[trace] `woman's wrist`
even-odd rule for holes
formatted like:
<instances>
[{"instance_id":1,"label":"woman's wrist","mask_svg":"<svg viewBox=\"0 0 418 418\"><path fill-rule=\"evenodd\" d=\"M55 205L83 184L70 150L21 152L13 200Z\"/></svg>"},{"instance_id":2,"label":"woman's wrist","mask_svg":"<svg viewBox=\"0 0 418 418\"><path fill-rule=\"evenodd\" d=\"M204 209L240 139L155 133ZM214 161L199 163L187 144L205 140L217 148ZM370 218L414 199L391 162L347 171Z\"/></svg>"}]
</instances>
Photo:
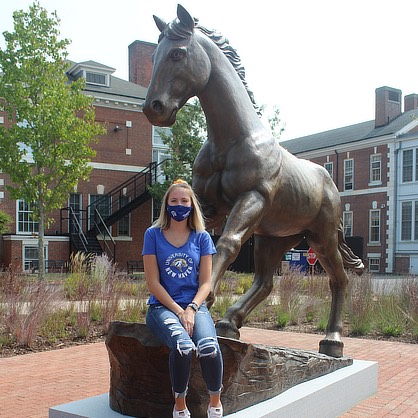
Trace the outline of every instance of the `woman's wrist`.
<instances>
[{"instance_id":1,"label":"woman's wrist","mask_svg":"<svg viewBox=\"0 0 418 418\"><path fill-rule=\"evenodd\" d=\"M189 307L196 313L198 312L199 308L198 304L195 302L190 302L192 303L188 304L188 308Z\"/></svg>"}]
</instances>

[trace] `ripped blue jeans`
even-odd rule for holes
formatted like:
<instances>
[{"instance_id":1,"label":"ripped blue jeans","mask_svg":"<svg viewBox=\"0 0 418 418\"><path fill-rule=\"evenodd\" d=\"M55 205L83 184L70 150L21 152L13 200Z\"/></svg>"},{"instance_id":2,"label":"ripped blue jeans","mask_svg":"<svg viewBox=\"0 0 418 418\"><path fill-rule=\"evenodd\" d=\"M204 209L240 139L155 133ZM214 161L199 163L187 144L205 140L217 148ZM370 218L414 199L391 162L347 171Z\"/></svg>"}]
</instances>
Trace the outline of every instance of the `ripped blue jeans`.
<instances>
[{"instance_id":1,"label":"ripped blue jeans","mask_svg":"<svg viewBox=\"0 0 418 418\"><path fill-rule=\"evenodd\" d=\"M150 329L170 350L169 359L169 368L171 383L175 397L182 397L186 396L191 372L192 356L196 352L199 359L202 375L210 394L216 394L221 392L222 387L223 365L222 355L219 346L213 321L209 312L205 305L201 306L195 316L195 320L193 336L189 336L180 322L179 318L171 311L161 305L149 306L146 318L147 325Z\"/></svg>"}]
</instances>

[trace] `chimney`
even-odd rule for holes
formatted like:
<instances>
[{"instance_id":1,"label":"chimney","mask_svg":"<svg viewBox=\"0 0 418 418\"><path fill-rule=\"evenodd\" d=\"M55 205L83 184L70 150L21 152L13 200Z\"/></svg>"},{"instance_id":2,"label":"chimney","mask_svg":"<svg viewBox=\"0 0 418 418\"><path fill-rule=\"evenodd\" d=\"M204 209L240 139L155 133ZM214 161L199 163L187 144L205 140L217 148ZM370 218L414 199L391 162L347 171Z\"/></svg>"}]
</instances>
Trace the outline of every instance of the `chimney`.
<instances>
[{"instance_id":1,"label":"chimney","mask_svg":"<svg viewBox=\"0 0 418 418\"><path fill-rule=\"evenodd\" d=\"M409 94L404 97L404 112L409 112L407 111L413 110L418 108L418 94Z\"/></svg>"},{"instance_id":2,"label":"chimney","mask_svg":"<svg viewBox=\"0 0 418 418\"><path fill-rule=\"evenodd\" d=\"M148 87L151 78L152 70L152 55L155 50L157 45L155 44L137 40L130 44L128 48L129 52L129 81L135 83L144 87Z\"/></svg>"},{"instance_id":3,"label":"chimney","mask_svg":"<svg viewBox=\"0 0 418 418\"><path fill-rule=\"evenodd\" d=\"M386 125L401 114L401 104L402 92L401 90L385 86L375 89L376 98L375 117L375 127L381 127Z\"/></svg>"}]
</instances>

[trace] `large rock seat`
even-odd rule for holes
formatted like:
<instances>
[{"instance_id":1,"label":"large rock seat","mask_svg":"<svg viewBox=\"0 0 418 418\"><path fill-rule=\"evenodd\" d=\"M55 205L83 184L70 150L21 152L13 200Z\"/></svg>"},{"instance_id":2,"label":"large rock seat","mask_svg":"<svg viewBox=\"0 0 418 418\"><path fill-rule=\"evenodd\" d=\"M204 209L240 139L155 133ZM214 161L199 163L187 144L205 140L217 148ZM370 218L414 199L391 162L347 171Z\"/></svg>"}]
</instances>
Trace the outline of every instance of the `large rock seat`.
<instances>
[{"instance_id":1,"label":"large rock seat","mask_svg":"<svg viewBox=\"0 0 418 418\"><path fill-rule=\"evenodd\" d=\"M354 363L350 358L336 358L310 351L246 343L233 339L218 337L224 361L224 372L222 401L225 415L235 412L271 398L298 384L324 375ZM125 415L148 418L171 418L173 405L168 368L168 349L157 340L145 324L138 323L112 322L106 341L110 364L110 383L109 402L112 409ZM199 363L197 359L192 363L192 372L188 396L188 406L194 418L205 418L208 401L208 394L201 375Z\"/></svg>"}]
</instances>

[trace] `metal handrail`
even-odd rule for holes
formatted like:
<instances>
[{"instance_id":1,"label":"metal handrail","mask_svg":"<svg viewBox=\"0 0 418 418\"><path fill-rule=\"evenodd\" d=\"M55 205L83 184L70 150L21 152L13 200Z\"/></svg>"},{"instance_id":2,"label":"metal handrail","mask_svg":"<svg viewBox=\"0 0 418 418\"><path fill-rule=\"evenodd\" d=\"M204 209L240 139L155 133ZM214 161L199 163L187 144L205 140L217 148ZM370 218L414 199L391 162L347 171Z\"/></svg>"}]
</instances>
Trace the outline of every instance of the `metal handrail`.
<instances>
[{"instance_id":1,"label":"metal handrail","mask_svg":"<svg viewBox=\"0 0 418 418\"><path fill-rule=\"evenodd\" d=\"M124 196L128 196L134 199L146 191L147 187L155 182L157 170L158 167L164 163L164 161L160 163L151 162L148 167L129 179L119 185L87 207L88 212L92 205L99 206L104 203L110 198L117 196L121 197ZM118 204L118 199L113 199L111 205L119 209ZM112 209L110 213L114 213Z\"/></svg>"},{"instance_id":2,"label":"metal handrail","mask_svg":"<svg viewBox=\"0 0 418 418\"><path fill-rule=\"evenodd\" d=\"M84 233L77 217L72 207L69 207L70 215L70 239L72 239L72 235L75 234L79 237L85 251L86 253L88 250L88 241ZM75 226L76 233L72 232L72 229Z\"/></svg>"},{"instance_id":3,"label":"metal handrail","mask_svg":"<svg viewBox=\"0 0 418 418\"><path fill-rule=\"evenodd\" d=\"M94 226L98 233L102 236L105 248L109 251L106 252L111 253L113 261L115 258L115 251L116 245L112 235L110 231L104 221L100 213L96 207L95 209ZM113 252L112 250L108 244L106 237L109 237L113 245ZM96 221L97 218L99 222Z\"/></svg>"}]
</instances>

